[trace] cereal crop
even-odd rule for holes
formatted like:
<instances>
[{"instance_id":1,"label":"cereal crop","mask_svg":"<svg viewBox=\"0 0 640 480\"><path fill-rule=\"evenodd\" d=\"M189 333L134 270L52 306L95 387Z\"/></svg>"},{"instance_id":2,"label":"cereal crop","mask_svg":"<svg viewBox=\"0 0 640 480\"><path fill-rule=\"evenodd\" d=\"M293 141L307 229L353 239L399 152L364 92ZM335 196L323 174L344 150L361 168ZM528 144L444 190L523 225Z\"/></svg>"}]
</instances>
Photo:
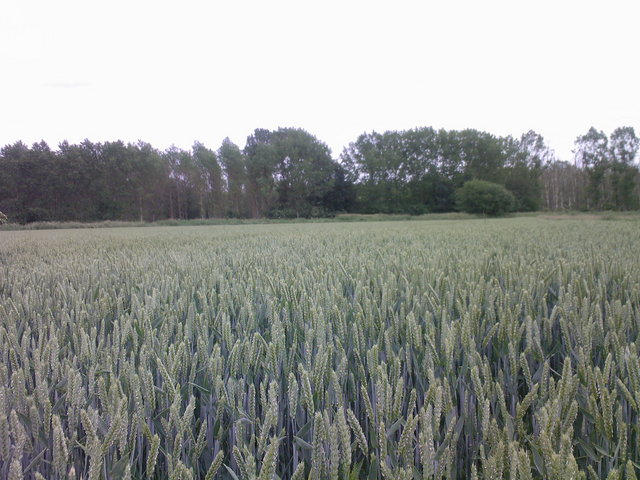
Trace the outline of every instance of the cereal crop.
<instances>
[{"instance_id":1,"label":"cereal crop","mask_svg":"<svg viewBox=\"0 0 640 480\"><path fill-rule=\"evenodd\" d=\"M0 479L222 479L245 480L300 479L612 479L635 478L640 472L640 223L636 221L513 219L490 220L176 227L0 232Z\"/></svg>"}]
</instances>

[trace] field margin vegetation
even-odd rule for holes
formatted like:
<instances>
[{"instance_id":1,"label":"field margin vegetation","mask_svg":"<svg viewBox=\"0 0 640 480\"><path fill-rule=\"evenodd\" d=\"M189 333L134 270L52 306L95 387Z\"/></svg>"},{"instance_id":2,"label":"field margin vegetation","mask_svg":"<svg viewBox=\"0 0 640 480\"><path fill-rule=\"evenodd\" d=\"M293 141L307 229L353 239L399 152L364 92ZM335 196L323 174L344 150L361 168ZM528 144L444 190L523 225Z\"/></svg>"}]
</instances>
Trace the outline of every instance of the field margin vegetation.
<instances>
[{"instance_id":1,"label":"field margin vegetation","mask_svg":"<svg viewBox=\"0 0 640 480\"><path fill-rule=\"evenodd\" d=\"M473 220L495 218L489 216L456 212L417 215L399 214L353 214L349 213L339 214L331 218L257 219L195 219L187 220L171 219L148 222L126 221L74 222L35 222L26 224L14 223L9 222L0 226L0 231L75 229L150 227L166 226L171 227L202 226L292 224L325 223L370 222L456 220ZM602 211L589 212L573 211L539 211L535 212L516 212L505 215L500 218L517 218L521 217L554 220L580 219L585 220L605 220L640 221L640 211L626 212Z\"/></svg>"}]
</instances>

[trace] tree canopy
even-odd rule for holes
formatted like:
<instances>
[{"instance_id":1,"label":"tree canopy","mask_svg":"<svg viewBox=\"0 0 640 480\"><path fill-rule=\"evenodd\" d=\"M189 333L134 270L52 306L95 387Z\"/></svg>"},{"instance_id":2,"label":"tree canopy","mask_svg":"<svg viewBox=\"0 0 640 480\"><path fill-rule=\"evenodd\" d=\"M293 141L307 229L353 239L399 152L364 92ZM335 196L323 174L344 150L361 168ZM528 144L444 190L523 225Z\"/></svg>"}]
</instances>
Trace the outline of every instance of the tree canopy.
<instances>
[{"instance_id":1,"label":"tree canopy","mask_svg":"<svg viewBox=\"0 0 640 480\"><path fill-rule=\"evenodd\" d=\"M513 197L513 210L526 211L541 209L635 209L639 207L640 183L637 160L640 142L632 126L616 128L609 136L593 127L576 139L574 163L558 160L539 134L530 130L518 138L502 137L472 129L456 131L424 127L407 130L363 133L335 159L327 145L309 132L299 128L255 129L242 149L227 138L216 151L196 141L189 151L174 147L161 151L146 142L126 143L119 141L97 143L87 140L74 145L63 141L55 150L42 141L29 146L20 141L0 148L0 208L12 222L55 221L138 220L242 217L307 217L330 216L338 212L415 214L452 211L460 208L458 191L469 181L480 180L503 186Z\"/></svg>"}]
</instances>

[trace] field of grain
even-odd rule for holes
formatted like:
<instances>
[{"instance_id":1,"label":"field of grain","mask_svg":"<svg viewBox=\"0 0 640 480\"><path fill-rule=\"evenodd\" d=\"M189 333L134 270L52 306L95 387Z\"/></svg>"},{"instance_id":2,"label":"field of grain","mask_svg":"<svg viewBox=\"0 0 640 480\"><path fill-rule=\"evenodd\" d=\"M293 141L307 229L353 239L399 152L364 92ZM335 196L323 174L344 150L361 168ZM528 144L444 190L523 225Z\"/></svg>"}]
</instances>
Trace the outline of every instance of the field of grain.
<instances>
[{"instance_id":1,"label":"field of grain","mask_svg":"<svg viewBox=\"0 0 640 480\"><path fill-rule=\"evenodd\" d=\"M560 221L536 218L488 220L172 227L0 232L0 478L19 479L366 479L408 480L438 478L519 479L634 478L640 471L640 223L581 219Z\"/></svg>"}]
</instances>

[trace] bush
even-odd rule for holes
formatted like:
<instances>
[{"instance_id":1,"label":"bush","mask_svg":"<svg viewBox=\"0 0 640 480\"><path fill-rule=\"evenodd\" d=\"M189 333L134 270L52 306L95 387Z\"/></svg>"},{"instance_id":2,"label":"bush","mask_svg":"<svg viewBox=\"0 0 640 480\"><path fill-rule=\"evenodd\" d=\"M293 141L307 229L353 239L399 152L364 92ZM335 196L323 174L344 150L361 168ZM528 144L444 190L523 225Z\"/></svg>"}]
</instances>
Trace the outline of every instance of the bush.
<instances>
[{"instance_id":1,"label":"bush","mask_svg":"<svg viewBox=\"0 0 640 480\"><path fill-rule=\"evenodd\" d=\"M464 211L469 213L499 216L512 211L515 201L514 196L505 188L501 185L481 180L472 180L467 182L456 192L456 196L459 208Z\"/></svg>"}]
</instances>

